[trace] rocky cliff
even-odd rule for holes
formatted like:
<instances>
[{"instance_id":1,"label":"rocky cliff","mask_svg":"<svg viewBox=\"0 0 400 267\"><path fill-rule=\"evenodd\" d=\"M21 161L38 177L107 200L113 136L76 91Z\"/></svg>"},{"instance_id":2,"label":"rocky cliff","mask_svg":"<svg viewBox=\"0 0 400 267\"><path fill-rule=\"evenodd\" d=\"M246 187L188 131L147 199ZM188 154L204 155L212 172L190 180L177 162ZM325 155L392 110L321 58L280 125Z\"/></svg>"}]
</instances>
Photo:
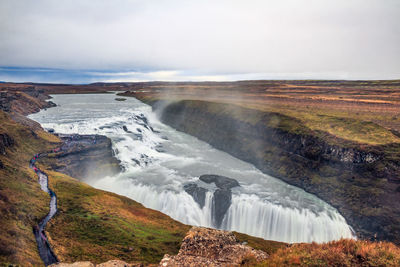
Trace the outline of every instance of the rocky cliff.
<instances>
[{"instance_id":1,"label":"rocky cliff","mask_svg":"<svg viewBox=\"0 0 400 267\"><path fill-rule=\"evenodd\" d=\"M279 178L289 183L300 187L311 193L315 194L337 208L344 216L360 237L384 239L400 243L400 208L392 204L400 200L399 186L400 168L400 144L391 144L383 146L368 146L340 139L323 132L313 131L307 128L299 120L277 113L271 113L225 104L188 100L169 103L162 101L148 101L153 107L163 122L179 130L195 136L221 150L228 152L234 156L251 163L264 172Z\"/></svg>"},{"instance_id":2,"label":"rocky cliff","mask_svg":"<svg viewBox=\"0 0 400 267\"><path fill-rule=\"evenodd\" d=\"M54 170L79 179L87 179L91 178L96 179L106 176L115 174L121 171L119 161L114 157L111 145L111 140L105 136L97 135L58 135L64 144L51 155L52 160L47 161L47 164Z\"/></svg>"}]
</instances>

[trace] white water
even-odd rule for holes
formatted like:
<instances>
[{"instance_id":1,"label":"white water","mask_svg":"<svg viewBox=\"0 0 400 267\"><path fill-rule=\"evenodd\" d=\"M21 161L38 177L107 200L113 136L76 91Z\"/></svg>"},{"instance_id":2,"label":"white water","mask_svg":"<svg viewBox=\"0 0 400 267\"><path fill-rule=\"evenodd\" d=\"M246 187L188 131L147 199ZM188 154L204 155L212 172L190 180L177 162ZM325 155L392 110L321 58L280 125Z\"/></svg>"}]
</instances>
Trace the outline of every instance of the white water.
<instances>
[{"instance_id":1,"label":"white water","mask_svg":"<svg viewBox=\"0 0 400 267\"><path fill-rule=\"evenodd\" d=\"M121 160L124 171L118 175L100 179L93 177L85 181L93 186L129 197L152 209L156 209L186 224L212 227L211 208L214 186L199 181L198 177L203 174L212 174L223 175L238 180L241 186L233 189L232 203L222 223L222 228L242 232L267 239L289 242L323 242L343 238L353 238L352 232L345 220L335 209L316 197L270 176L262 173L252 165L224 153L193 137L177 131L159 121L149 106L133 98L129 98L123 102L115 101L115 95L110 94L88 95L55 95L53 100L59 106L32 115L29 117L41 123L44 128L51 128L60 133L101 134L111 138L116 157ZM205 206L201 209L191 196L182 189L187 182L195 182L211 191L207 194ZM126 126L130 133L124 131L122 126ZM152 131L150 126L157 130Z\"/></svg>"}]
</instances>

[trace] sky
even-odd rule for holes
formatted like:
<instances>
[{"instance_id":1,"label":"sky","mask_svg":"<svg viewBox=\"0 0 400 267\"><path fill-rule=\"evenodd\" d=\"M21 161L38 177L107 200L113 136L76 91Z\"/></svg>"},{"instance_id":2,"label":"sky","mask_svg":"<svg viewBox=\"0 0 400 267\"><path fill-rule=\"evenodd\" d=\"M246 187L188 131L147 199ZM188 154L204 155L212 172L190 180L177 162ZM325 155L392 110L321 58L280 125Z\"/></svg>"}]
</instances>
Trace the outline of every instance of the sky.
<instances>
[{"instance_id":1,"label":"sky","mask_svg":"<svg viewBox=\"0 0 400 267\"><path fill-rule=\"evenodd\" d=\"M191 0L95 0L17 0L0 0L0 81L86 83L101 81L116 82L163 80L168 81L211 81L269 79L400 79L400 0L394 0Z\"/></svg>"}]
</instances>

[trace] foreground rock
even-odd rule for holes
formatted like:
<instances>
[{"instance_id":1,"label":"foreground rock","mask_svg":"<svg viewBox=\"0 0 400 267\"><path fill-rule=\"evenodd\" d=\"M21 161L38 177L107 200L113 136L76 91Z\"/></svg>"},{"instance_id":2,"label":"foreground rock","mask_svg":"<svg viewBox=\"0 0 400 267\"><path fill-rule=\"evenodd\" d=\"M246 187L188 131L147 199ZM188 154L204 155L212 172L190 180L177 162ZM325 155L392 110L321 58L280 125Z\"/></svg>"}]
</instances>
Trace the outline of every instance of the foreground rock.
<instances>
[{"instance_id":1,"label":"foreground rock","mask_svg":"<svg viewBox=\"0 0 400 267\"><path fill-rule=\"evenodd\" d=\"M104 263L98 264L94 264L88 261L79 262L71 263L59 263L51 265L49 266L52 267L141 267L145 265L141 264L130 264L123 261L117 260L111 260Z\"/></svg>"},{"instance_id":2,"label":"foreground rock","mask_svg":"<svg viewBox=\"0 0 400 267\"><path fill-rule=\"evenodd\" d=\"M165 267L168 266L208 266L212 267L217 266L240 266L245 261L250 258L252 258L259 262L266 260L269 256L264 252L239 243L235 235L231 232L204 228L197 227L193 227L184 239L178 254L174 256L165 255L159 266Z\"/></svg>"},{"instance_id":3,"label":"foreground rock","mask_svg":"<svg viewBox=\"0 0 400 267\"><path fill-rule=\"evenodd\" d=\"M58 136L63 140L64 143L59 151L56 151L55 158L57 162L50 165L56 171L60 172L79 179L94 178L99 178L110 175L113 175L121 171L119 161L114 157L111 145L111 140L105 136L97 135L73 135L62 135Z\"/></svg>"}]
</instances>

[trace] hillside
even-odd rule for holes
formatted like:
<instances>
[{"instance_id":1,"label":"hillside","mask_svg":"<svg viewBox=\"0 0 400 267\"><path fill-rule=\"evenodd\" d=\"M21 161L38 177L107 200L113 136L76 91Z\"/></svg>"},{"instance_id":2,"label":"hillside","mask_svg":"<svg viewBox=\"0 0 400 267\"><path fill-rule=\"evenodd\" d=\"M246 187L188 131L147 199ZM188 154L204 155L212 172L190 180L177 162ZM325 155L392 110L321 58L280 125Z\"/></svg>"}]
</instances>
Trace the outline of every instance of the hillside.
<instances>
[{"instance_id":1,"label":"hillside","mask_svg":"<svg viewBox=\"0 0 400 267\"><path fill-rule=\"evenodd\" d=\"M189 227L175 221L169 217L159 212L145 208L140 204L125 197L95 189L68 176L48 170L50 185L58 196L59 212L51 222L47 229L50 240L59 259L63 261L89 260L100 262L116 258L132 262L139 261L146 263L157 263L166 252L176 253L183 237ZM0 132L13 138L14 144L5 149L5 155L0 155L3 167L0 171L1 203L2 220L1 252L0 262L18 263L25 266L32 265L41 265L41 261L38 256L32 228L48 211L48 196L41 191L33 173L28 167L31 156L38 152L50 150L59 144L59 140L53 136L42 131L33 131L26 127L13 122L8 115L0 111L1 121Z\"/></svg>"}]
</instances>

